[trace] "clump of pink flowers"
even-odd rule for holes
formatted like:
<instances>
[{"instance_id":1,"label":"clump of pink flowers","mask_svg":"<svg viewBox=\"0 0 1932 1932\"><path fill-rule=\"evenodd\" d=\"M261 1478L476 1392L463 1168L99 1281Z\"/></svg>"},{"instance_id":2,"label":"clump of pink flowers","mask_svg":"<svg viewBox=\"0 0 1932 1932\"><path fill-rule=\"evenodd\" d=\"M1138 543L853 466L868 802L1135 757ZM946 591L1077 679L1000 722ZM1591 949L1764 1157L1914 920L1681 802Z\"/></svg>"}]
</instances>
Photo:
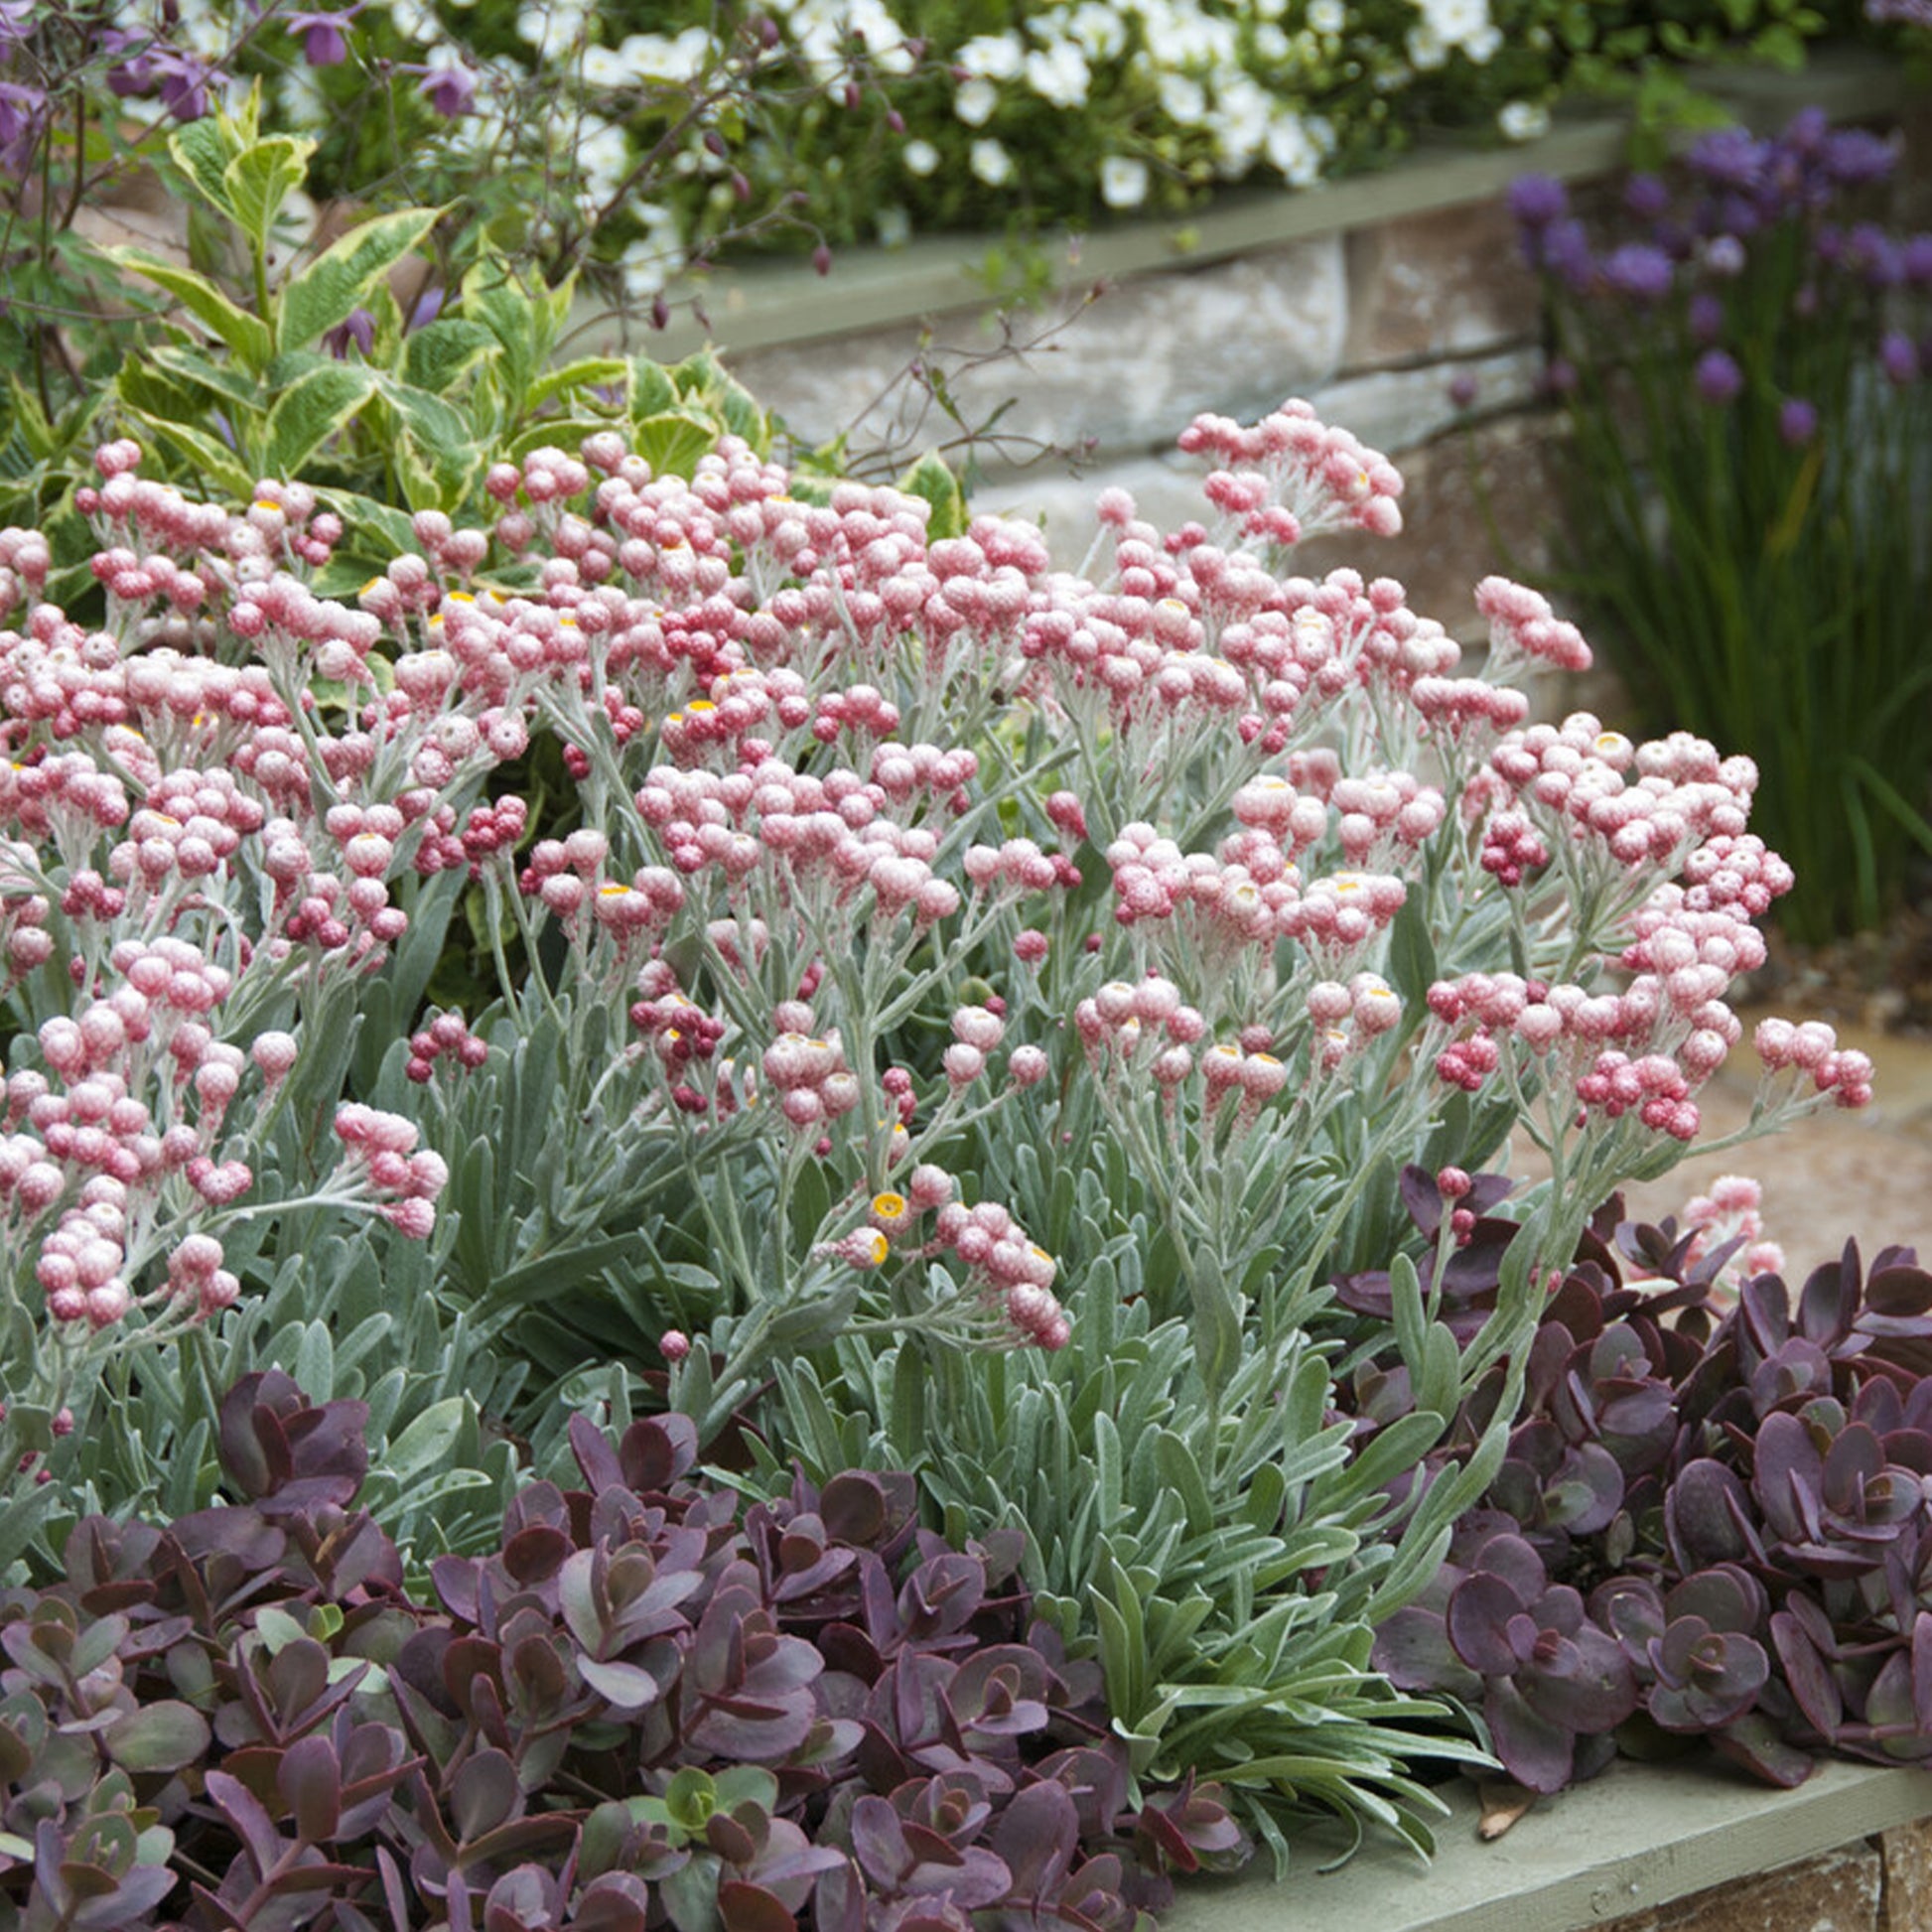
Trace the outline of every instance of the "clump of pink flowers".
<instances>
[{"instance_id":1,"label":"clump of pink flowers","mask_svg":"<svg viewBox=\"0 0 1932 1932\"><path fill-rule=\"evenodd\" d=\"M142 1321L161 1339L245 1293L222 1234L294 1200L421 1240L458 1166L501 1135L502 1082L541 1028L555 1068L545 1144L559 1182L499 1173L502 1265L664 1204L702 1220L724 1290L717 1382L855 1323L989 1346L1064 1347L1077 1314L1001 1138L1076 1165L1116 1148L1168 1222L1198 1308L1270 1266L1308 1291L1324 1219L1439 1134L1452 1093L1503 1096L1573 1184L1598 1187L1697 1134L1699 1092L1740 1037L1725 992L1763 953L1754 925L1791 877L1746 829L1757 771L1685 735L1637 746L1586 716L1534 725L1524 681L1587 663L1587 645L1535 592L1489 577L1474 592L1492 638L1480 676L1393 579L1294 574L1293 546L1316 531L1394 532L1402 481L1388 461L1295 401L1251 427L1203 417L1180 440L1209 464L1202 520L1166 533L1110 490L1085 575L1053 571L1037 529L990 516L940 536L922 498L847 483L808 502L782 468L727 436L685 476L659 475L610 433L491 470L492 529L416 514L414 545L349 596L325 592L343 525L300 481L264 479L241 509L192 502L114 442L80 506L98 532L99 625L46 601L50 551L38 532L0 531L0 982L12 1017L0 1192L8 1291L75 1337ZM303 1093L334 1136L289 1137L281 1116L323 1030L344 1024L425 914L474 891L504 983L489 1013L402 1013L373 1053L390 1086ZM1868 1098L1870 1066L1810 1029L1765 1027L1757 1048L1780 1085L1761 1118ZM544 825L497 774L541 734L558 740L575 785L575 824ZM667 1322L665 1352L684 1374L707 1341ZM281 1173L269 1149L300 1143L310 1172Z\"/></svg>"}]
</instances>

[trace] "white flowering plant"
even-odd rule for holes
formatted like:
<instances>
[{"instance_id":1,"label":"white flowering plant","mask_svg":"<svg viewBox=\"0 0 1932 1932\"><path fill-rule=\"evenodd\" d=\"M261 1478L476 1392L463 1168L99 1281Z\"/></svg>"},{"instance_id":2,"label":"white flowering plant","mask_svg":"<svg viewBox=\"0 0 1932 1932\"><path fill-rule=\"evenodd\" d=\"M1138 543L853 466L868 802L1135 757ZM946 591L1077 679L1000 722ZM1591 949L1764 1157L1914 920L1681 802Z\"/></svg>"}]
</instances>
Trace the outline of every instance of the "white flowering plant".
<instances>
[{"instance_id":1,"label":"white flowering plant","mask_svg":"<svg viewBox=\"0 0 1932 1932\"><path fill-rule=\"evenodd\" d=\"M297 186L319 201L444 208L436 243L446 286L488 244L548 280L592 266L610 296L661 320L666 286L685 265L746 244L825 248L940 230L1026 229L1189 208L1218 184L1304 185L1385 160L1426 129L1473 125L1509 142L1535 137L1566 88L1632 93L1645 113L1685 112L1684 65L1739 57L1795 65L1818 32L1870 27L1853 0L1703 0L1669 7L1635 0L1064 0L1009 14L959 0L772 0L772 4L561 0L356 0L306 9L292 0L146 0L105 17L64 0L0 9L0 155L11 164L8 332L24 331L44 392L100 292L66 232L78 204L156 152L158 130L206 114L252 78L267 88L269 128L316 144ZM126 345L89 324L105 367Z\"/></svg>"}]
</instances>

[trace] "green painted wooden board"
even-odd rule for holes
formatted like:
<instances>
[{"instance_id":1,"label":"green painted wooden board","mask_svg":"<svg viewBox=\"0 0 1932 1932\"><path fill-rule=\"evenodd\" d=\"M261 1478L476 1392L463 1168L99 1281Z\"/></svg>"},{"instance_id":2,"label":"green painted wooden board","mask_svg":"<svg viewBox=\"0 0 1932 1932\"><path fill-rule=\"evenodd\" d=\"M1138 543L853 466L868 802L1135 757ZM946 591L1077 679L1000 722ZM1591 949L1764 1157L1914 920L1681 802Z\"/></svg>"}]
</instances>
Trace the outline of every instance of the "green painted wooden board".
<instances>
[{"instance_id":1,"label":"green painted wooden board","mask_svg":"<svg viewBox=\"0 0 1932 1932\"><path fill-rule=\"evenodd\" d=\"M1114 225L1069 244L1044 239L1059 287L1076 287L1151 270L1221 260L1253 250L1488 199L1523 173L1540 172L1571 181L1609 172L1625 155L1629 124L1619 116L1598 113L1560 120L1549 136L1524 146L1499 148L1445 142L1421 145L1382 171L1300 191L1233 189L1193 217ZM710 319L709 340L724 349L752 349L866 331L992 304L974 276L997 236L949 235L914 241L899 249L858 248L842 251L826 278L795 259L757 261L674 287L676 296L701 295ZM1817 104L1837 120L1891 111L1909 97L1901 69L1868 51L1847 49L1816 59L1802 74L1728 69L1710 75L1707 86L1753 126L1775 129L1805 104ZM586 297L572 316L568 339L574 354L613 352L626 342L625 319ZM670 362L702 346L708 334L685 312L660 334L644 326L640 314L627 325L628 345Z\"/></svg>"},{"instance_id":2,"label":"green painted wooden board","mask_svg":"<svg viewBox=\"0 0 1932 1932\"><path fill-rule=\"evenodd\" d=\"M1493 1845L1476 1839L1474 1794L1461 1787L1452 1818L1438 1827L1438 1856L1429 1866L1393 1845L1371 1845L1336 1872L1320 1873L1317 1848L1278 1886L1271 1873L1181 1882L1173 1909L1162 1916L1162 1932L1576 1932L1932 1816L1932 1773L1828 1761L1796 1792L1771 1791L1713 1761L1693 1767L1653 1767L1620 1761L1601 1777L1539 1805Z\"/></svg>"}]
</instances>

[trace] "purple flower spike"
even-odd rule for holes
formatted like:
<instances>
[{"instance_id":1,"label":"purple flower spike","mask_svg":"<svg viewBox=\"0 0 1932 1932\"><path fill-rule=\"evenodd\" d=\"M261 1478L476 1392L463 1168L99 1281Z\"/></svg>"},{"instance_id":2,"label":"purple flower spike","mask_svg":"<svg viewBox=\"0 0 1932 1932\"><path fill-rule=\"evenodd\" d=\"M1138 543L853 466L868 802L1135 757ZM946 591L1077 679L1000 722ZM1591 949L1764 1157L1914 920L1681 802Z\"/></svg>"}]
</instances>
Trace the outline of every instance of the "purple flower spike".
<instances>
[{"instance_id":1,"label":"purple flower spike","mask_svg":"<svg viewBox=\"0 0 1932 1932\"><path fill-rule=\"evenodd\" d=\"M1661 302L1670 292L1673 276L1672 262L1662 249L1647 243L1629 243L1615 249L1602 263L1603 276L1611 288L1639 303L1654 304Z\"/></svg>"},{"instance_id":2,"label":"purple flower spike","mask_svg":"<svg viewBox=\"0 0 1932 1932\"><path fill-rule=\"evenodd\" d=\"M1531 174L1518 178L1511 186L1508 199L1511 211L1518 221L1531 228L1544 228L1567 213L1569 205L1566 191L1562 183L1551 177Z\"/></svg>"},{"instance_id":3,"label":"purple flower spike","mask_svg":"<svg viewBox=\"0 0 1932 1932\"><path fill-rule=\"evenodd\" d=\"M1805 399L1795 397L1786 400L1781 406L1779 414L1779 431L1781 439L1788 447L1797 448L1809 443L1817 431L1818 412L1814 404Z\"/></svg>"},{"instance_id":4,"label":"purple flower spike","mask_svg":"<svg viewBox=\"0 0 1932 1932\"><path fill-rule=\"evenodd\" d=\"M1655 220L1664 214L1669 207L1670 198L1667 186L1657 175L1646 173L1638 173L1631 176L1624 190L1624 204L1630 214L1642 220Z\"/></svg>"},{"instance_id":5,"label":"purple flower spike","mask_svg":"<svg viewBox=\"0 0 1932 1932\"><path fill-rule=\"evenodd\" d=\"M457 119L471 111L477 90L475 76L462 66L431 67L424 74L420 91L433 110L447 119Z\"/></svg>"},{"instance_id":6,"label":"purple flower spike","mask_svg":"<svg viewBox=\"0 0 1932 1932\"><path fill-rule=\"evenodd\" d=\"M1887 378L1894 386L1903 387L1915 381L1919 373L1918 349L1910 338L1895 330L1886 334L1879 345L1879 362Z\"/></svg>"},{"instance_id":7,"label":"purple flower spike","mask_svg":"<svg viewBox=\"0 0 1932 1932\"><path fill-rule=\"evenodd\" d=\"M1715 406L1726 405L1735 399L1742 389L1744 380L1742 372L1735 360L1725 350L1713 348L1700 357L1695 370L1695 381L1698 392L1704 401Z\"/></svg>"},{"instance_id":8,"label":"purple flower spike","mask_svg":"<svg viewBox=\"0 0 1932 1932\"><path fill-rule=\"evenodd\" d=\"M1824 172L1832 182L1845 187L1858 187L1885 181L1894 172L1896 157L1891 145L1882 137L1863 129L1846 129L1833 133L1825 143L1822 159Z\"/></svg>"},{"instance_id":9,"label":"purple flower spike","mask_svg":"<svg viewBox=\"0 0 1932 1932\"><path fill-rule=\"evenodd\" d=\"M1693 340L1699 344L1708 345L1716 343L1722 335L1724 326L1724 310L1722 301L1715 295L1705 290L1693 297L1688 308L1688 325Z\"/></svg>"}]
</instances>

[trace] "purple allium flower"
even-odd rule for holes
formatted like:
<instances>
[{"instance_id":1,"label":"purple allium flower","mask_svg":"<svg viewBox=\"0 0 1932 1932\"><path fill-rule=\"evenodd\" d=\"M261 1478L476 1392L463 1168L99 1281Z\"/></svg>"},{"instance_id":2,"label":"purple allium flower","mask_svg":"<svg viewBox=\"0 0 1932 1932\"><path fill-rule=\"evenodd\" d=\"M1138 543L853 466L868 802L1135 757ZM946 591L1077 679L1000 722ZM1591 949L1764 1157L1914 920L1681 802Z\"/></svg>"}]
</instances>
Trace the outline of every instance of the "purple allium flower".
<instances>
[{"instance_id":1,"label":"purple allium flower","mask_svg":"<svg viewBox=\"0 0 1932 1932\"><path fill-rule=\"evenodd\" d=\"M1932 233L1921 233L1909 237L1900 245L1899 260L1903 280L1915 286L1932 285Z\"/></svg>"},{"instance_id":2,"label":"purple allium flower","mask_svg":"<svg viewBox=\"0 0 1932 1932\"><path fill-rule=\"evenodd\" d=\"M1932 0L1864 0L1865 18L1874 23L1895 22L1932 29Z\"/></svg>"},{"instance_id":3,"label":"purple allium flower","mask_svg":"<svg viewBox=\"0 0 1932 1932\"><path fill-rule=\"evenodd\" d=\"M1508 197L1511 211L1518 221L1530 228L1543 228L1566 214L1569 207L1567 193L1562 183L1551 177L1533 174L1520 177L1511 185Z\"/></svg>"},{"instance_id":4,"label":"purple allium flower","mask_svg":"<svg viewBox=\"0 0 1932 1932\"><path fill-rule=\"evenodd\" d=\"M1661 178L1653 174L1641 172L1630 176L1624 191L1624 206L1633 216L1643 220L1656 220L1666 212L1670 204L1669 190Z\"/></svg>"},{"instance_id":5,"label":"purple allium flower","mask_svg":"<svg viewBox=\"0 0 1932 1932\"><path fill-rule=\"evenodd\" d=\"M1662 249L1647 243L1629 243L1616 248L1602 262L1602 275L1611 288L1637 302L1648 304L1660 303L1670 293L1673 277L1672 263Z\"/></svg>"},{"instance_id":6,"label":"purple allium flower","mask_svg":"<svg viewBox=\"0 0 1932 1932\"><path fill-rule=\"evenodd\" d=\"M1586 290L1593 277L1595 266L1584 225L1574 218L1566 217L1550 223L1541 236L1542 265L1554 271L1576 290Z\"/></svg>"},{"instance_id":7,"label":"purple allium flower","mask_svg":"<svg viewBox=\"0 0 1932 1932\"><path fill-rule=\"evenodd\" d=\"M366 0L355 0L355 4L333 12L294 13L284 16L281 24L288 33L302 37L304 60L309 67L316 68L345 64L347 54L346 26L360 10Z\"/></svg>"},{"instance_id":8,"label":"purple allium flower","mask_svg":"<svg viewBox=\"0 0 1932 1932\"><path fill-rule=\"evenodd\" d=\"M1786 400L1781 406L1779 414L1779 435L1787 447L1798 448L1809 442L1817 432L1818 412L1814 404L1805 399L1794 397Z\"/></svg>"},{"instance_id":9,"label":"purple allium flower","mask_svg":"<svg viewBox=\"0 0 1932 1932\"><path fill-rule=\"evenodd\" d=\"M447 119L458 119L471 110L476 95L476 78L466 68L458 65L444 65L427 69L420 86L420 92L433 110Z\"/></svg>"},{"instance_id":10,"label":"purple allium flower","mask_svg":"<svg viewBox=\"0 0 1932 1932\"><path fill-rule=\"evenodd\" d=\"M1896 386L1903 387L1914 381L1920 372L1916 345L1909 337L1893 330L1884 336L1879 346L1879 362L1888 380Z\"/></svg>"},{"instance_id":11,"label":"purple allium flower","mask_svg":"<svg viewBox=\"0 0 1932 1932\"><path fill-rule=\"evenodd\" d=\"M1832 134L1825 145L1822 157L1823 172L1831 182L1844 187L1858 187L1881 182L1889 178L1895 167L1896 158L1893 149L1884 138L1863 129L1843 129Z\"/></svg>"},{"instance_id":12,"label":"purple allium flower","mask_svg":"<svg viewBox=\"0 0 1932 1932\"><path fill-rule=\"evenodd\" d=\"M1807 157L1820 153L1830 132L1829 118L1821 107L1814 105L1800 109L1785 128L1779 138L1779 145L1794 156Z\"/></svg>"},{"instance_id":13,"label":"purple allium flower","mask_svg":"<svg viewBox=\"0 0 1932 1932\"><path fill-rule=\"evenodd\" d=\"M1722 336L1725 317L1723 304L1717 296L1707 291L1701 291L1693 297L1688 307L1687 320L1692 340L1701 345L1712 345Z\"/></svg>"},{"instance_id":14,"label":"purple allium flower","mask_svg":"<svg viewBox=\"0 0 1932 1932\"><path fill-rule=\"evenodd\" d=\"M1833 222L1820 225L1814 236L1813 249L1818 260L1828 266L1835 265L1842 259L1845 251L1845 236L1843 230Z\"/></svg>"},{"instance_id":15,"label":"purple allium flower","mask_svg":"<svg viewBox=\"0 0 1932 1932\"><path fill-rule=\"evenodd\" d=\"M1692 148L1686 160L1694 172L1715 186L1745 190L1756 186L1766 167L1770 151L1769 144L1758 140L1742 127L1728 127L1704 136Z\"/></svg>"},{"instance_id":16,"label":"purple allium flower","mask_svg":"<svg viewBox=\"0 0 1932 1932\"><path fill-rule=\"evenodd\" d=\"M1742 272L1746 264L1746 252L1742 243L1734 233L1725 233L1715 236L1708 244L1704 252L1705 265L1711 273L1728 279L1734 278Z\"/></svg>"},{"instance_id":17,"label":"purple allium flower","mask_svg":"<svg viewBox=\"0 0 1932 1932\"><path fill-rule=\"evenodd\" d=\"M1700 357L1695 367L1694 378L1698 393L1704 401L1715 406L1722 406L1733 401L1742 389L1744 380L1742 372L1735 360L1724 349L1712 348Z\"/></svg>"},{"instance_id":18,"label":"purple allium flower","mask_svg":"<svg viewBox=\"0 0 1932 1932\"><path fill-rule=\"evenodd\" d=\"M1896 286L1903 276L1902 254L1889 235L1875 223L1867 221L1857 224L1846 238L1844 253L1846 265L1862 275L1868 286L1875 289Z\"/></svg>"},{"instance_id":19,"label":"purple allium flower","mask_svg":"<svg viewBox=\"0 0 1932 1932\"><path fill-rule=\"evenodd\" d=\"M1471 407L1476 400L1479 389L1478 379L1472 371L1465 368L1456 370L1448 384L1448 397L1452 406L1458 410L1465 410Z\"/></svg>"}]
</instances>

